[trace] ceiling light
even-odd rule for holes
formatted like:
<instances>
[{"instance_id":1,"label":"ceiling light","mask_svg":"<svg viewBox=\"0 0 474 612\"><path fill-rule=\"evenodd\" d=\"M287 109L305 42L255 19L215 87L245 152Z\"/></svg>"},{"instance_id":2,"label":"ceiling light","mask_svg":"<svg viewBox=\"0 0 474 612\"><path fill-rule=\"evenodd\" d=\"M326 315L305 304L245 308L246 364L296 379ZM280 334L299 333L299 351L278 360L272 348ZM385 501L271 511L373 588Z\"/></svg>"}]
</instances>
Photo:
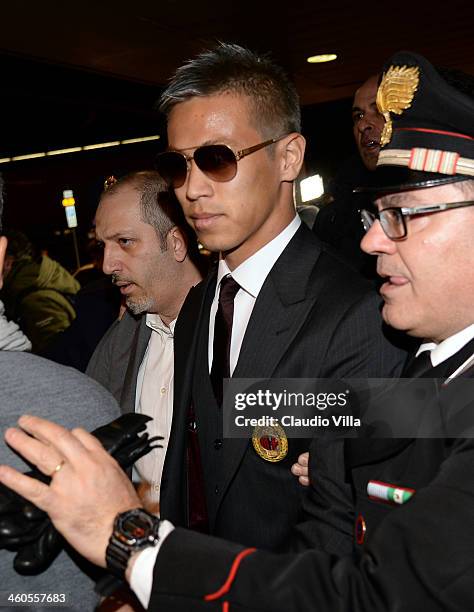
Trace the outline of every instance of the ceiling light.
<instances>
[{"instance_id":1,"label":"ceiling light","mask_svg":"<svg viewBox=\"0 0 474 612\"><path fill-rule=\"evenodd\" d=\"M82 148L84 151L111 147L118 146L120 145L120 141L112 141L108 142L100 143L88 145L83 146Z\"/></svg>"},{"instance_id":2,"label":"ceiling light","mask_svg":"<svg viewBox=\"0 0 474 612\"><path fill-rule=\"evenodd\" d=\"M12 157L0 158L0 164L8 163L14 161L19 161L31 159L67 154L104 148L114 147L118 146L145 142L157 140L161 137L158 135L152 135L143 137L127 139L118 141L113 141L107 142L61 149L22 155Z\"/></svg>"},{"instance_id":3,"label":"ceiling light","mask_svg":"<svg viewBox=\"0 0 474 612\"><path fill-rule=\"evenodd\" d=\"M74 147L70 148L47 151L46 154L48 156L60 155L65 154L82 151L82 147Z\"/></svg>"},{"instance_id":4,"label":"ceiling light","mask_svg":"<svg viewBox=\"0 0 474 612\"><path fill-rule=\"evenodd\" d=\"M136 138L128 139L120 141L122 145L126 144L130 144L144 142L156 140L157 140L161 137L158 135L154 135L156 136L151 136L139 138Z\"/></svg>"},{"instance_id":5,"label":"ceiling light","mask_svg":"<svg viewBox=\"0 0 474 612\"><path fill-rule=\"evenodd\" d=\"M26 155L15 156L10 159L13 161L18 161L43 157L45 157L47 153L42 152L41 153L25 154Z\"/></svg>"},{"instance_id":6,"label":"ceiling light","mask_svg":"<svg viewBox=\"0 0 474 612\"><path fill-rule=\"evenodd\" d=\"M321 55L316 55L308 57L307 60L308 63L324 63L336 60L338 55L334 54L319 54Z\"/></svg>"}]
</instances>

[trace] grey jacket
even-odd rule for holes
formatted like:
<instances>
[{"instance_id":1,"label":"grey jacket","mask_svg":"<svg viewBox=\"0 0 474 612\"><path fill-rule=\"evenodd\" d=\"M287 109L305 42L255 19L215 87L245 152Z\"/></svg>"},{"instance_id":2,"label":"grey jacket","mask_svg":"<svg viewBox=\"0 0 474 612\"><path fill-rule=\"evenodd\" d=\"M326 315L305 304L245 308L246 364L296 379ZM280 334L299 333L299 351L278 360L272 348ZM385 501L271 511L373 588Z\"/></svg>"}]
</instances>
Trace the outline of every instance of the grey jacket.
<instances>
[{"instance_id":1,"label":"grey jacket","mask_svg":"<svg viewBox=\"0 0 474 612\"><path fill-rule=\"evenodd\" d=\"M20 414L27 413L50 419L69 428L81 426L90 431L118 417L119 410L114 398L97 383L74 369L65 367L39 357L22 352L0 351L0 428L2 436L6 428L15 425ZM2 582L1 591L15 593L67 593L68 610L92 611L97 603L97 597L93 590L95 569L74 553L62 552L47 571L37 576L21 576L15 572L12 565L14 554L0 549L0 574ZM7 464L24 471L30 468L8 448L2 440L0 444L0 463ZM41 610L37 604L30 609ZM78 568L83 567L91 577Z\"/></svg>"}]
</instances>

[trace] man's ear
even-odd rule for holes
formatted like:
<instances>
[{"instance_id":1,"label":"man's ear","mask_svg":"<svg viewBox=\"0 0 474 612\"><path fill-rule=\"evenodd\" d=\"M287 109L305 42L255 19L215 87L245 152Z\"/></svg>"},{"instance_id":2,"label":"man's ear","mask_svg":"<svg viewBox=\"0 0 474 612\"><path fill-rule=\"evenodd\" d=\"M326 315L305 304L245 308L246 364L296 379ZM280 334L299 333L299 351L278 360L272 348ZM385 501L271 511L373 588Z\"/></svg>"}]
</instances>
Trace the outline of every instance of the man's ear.
<instances>
[{"instance_id":1,"label":"man's ear","mask_svg":"<svg viewBox=\"0 0 474 612\"><path fill-rule=\"evenodd\" d=\"M282 181L292 182L297 178L303 165L306 142L304 137L300 134L296 133L291 133L282 142L282 147L284 147L282 157L281 175Z\"/></svg>"},{"instance_id":2,"label":"man's ear","mask_svg":"<svg viewBox=\"0 0 474 612\"><path fill-rule=\"evenodd\" d=\"M3 283L3 271L6 252L8 241L6 237L4 236L0 236L0 288L2 287Z\"/></svg>"},{"instance_id":3,"label":"man's ear","mask_svg":"<svg viewBox=\"0 0 474 612\"><path fill-rule=\"evenodd\" d=\"M168 248L171 249L177 262L182 262L186 258L187 252L187 245L186 240L182 231L178 226L174 226L169 232L167 236Z\"/></svg>"}]
</instances>

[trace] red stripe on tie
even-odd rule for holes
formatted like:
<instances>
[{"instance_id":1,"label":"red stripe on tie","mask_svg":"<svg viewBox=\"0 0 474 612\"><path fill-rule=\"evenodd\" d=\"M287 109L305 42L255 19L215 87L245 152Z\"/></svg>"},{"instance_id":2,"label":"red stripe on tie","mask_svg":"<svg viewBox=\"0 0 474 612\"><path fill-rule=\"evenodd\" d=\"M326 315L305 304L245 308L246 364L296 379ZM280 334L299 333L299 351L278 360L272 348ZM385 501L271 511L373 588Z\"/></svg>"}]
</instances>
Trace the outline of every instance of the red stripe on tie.
<instances>
[{"instance_id":1,"label":"red stripe on tie","mask_svg":"<svg viewBox=\"0 0 474 612\"><path fill-rule=\"evenodd\" d=\"M206 595L204 598L205 601L212 601L217 599L227 593L230 589L233 582L235 578L240 564L243 559L247 556L255 552L257 548L249 548L240 552L234 560L231 567L229 574L225 582L221 588L214 593ZM226 611L223 607L223 612L227 612Z\"/></svg>"},{"instance_id":2,"label":"red stripe on tie","mask_svg":"<svg viewBox=\"0 0 474 612\"><path fill-rule=\"evenodd\" d=\"M230 609L229 602L225 601L227 602L223 602L222 608L222 612L229 612Z\"/></svg>"},{"instance_id":3,"label":"red stripe on tie","mask_svg":"<svg viewBox=\"0 0 474 612\"><path fill-rule=\"evenodd\" d=\"M440 130L435 130L423 128L394 128L394 131L410 131L430 133L437 134L462 138L470 140L474 140L474 137L458 133Z\"/></svg>"},{"instance_id":4,"label":"red stripe on tie","mask_svg":"<svg viewBox=\"0 0 474 612\"><path fill-rule=\"evenodd\" d=\"M415 152L415 148L414 147L411 151L411 153L408 166L410 168L412 168L414 161Z\"/></svg>"}]
</instances>

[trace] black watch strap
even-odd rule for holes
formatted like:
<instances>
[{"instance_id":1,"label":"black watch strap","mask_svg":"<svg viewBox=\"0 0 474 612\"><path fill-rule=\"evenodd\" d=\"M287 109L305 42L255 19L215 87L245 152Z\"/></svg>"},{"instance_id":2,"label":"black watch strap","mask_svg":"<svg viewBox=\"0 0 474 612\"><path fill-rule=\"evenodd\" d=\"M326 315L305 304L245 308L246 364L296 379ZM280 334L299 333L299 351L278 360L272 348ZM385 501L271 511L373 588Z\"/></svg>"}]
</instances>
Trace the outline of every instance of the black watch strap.
<instances>
[{"instance_id":1,"label":"black watch strap","mask_svg":"<svg viewBox=\"0 0 474 612\"><path fill-rule=\"evenodd\" d=\"M150 546L155 546L158 542L158 532L160 519L141 508L131 510L118 514L114 522L113 531L106 550L106 559L107 569L113 574L122 580L125 580L125 574L129 560L132 554ZM133 529L136 523L136 535Z\"/></svg>"}]
</instances>

